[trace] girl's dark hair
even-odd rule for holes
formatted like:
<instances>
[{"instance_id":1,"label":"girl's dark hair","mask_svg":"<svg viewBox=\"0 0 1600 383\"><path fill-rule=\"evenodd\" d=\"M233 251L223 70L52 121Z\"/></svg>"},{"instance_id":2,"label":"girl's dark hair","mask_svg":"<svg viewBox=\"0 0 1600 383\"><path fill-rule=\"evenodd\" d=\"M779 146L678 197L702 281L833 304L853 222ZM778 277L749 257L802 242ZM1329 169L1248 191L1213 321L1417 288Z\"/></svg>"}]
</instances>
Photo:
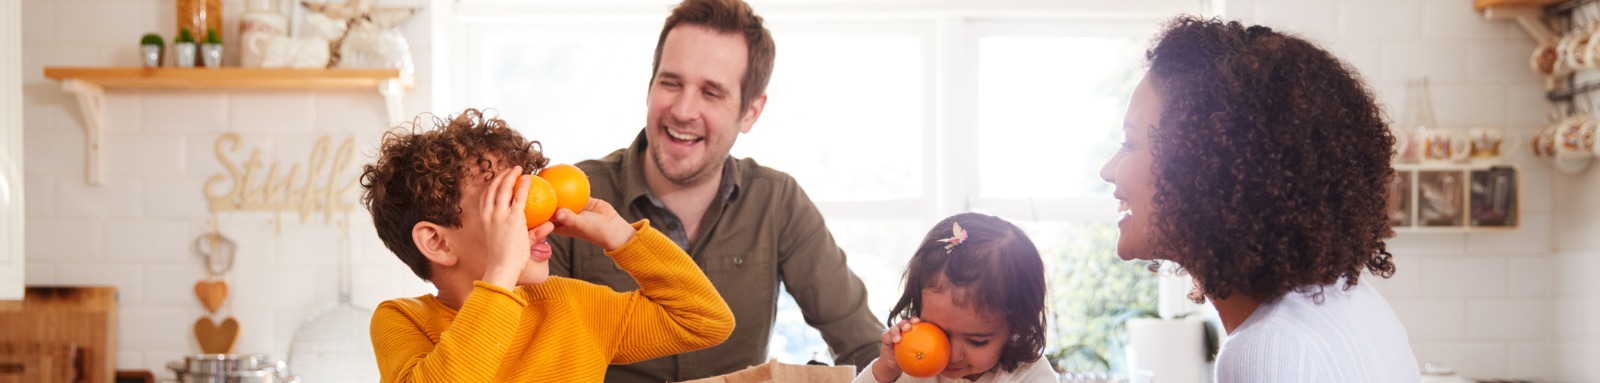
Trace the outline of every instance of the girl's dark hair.
<instances>
[{"instance_id":1,"label":"girl's dark hair","mask_svg":"<svg viewBox=\"0 0 1600 383\"><path fill-rule=\"evenodd\" d=\"M1007 321L1013 337L1005 341L998 364L1004 371L1012 371L1022 364L1038 360L1045 344L1045 286L1042 260L1036 247L1020 228L998 217L977 213L962 213L942 220L930 230L913 256L905 272L903 293L891 312L887 324L892 327L896 321L922 315L921 293L925 289L950 289L957 303L979 311L996 313ZM941 239L950 238L957 222L968 234L966 240L948 250Z\"/></svg>"},{"instance_id":2,"label":"girl's dark hair","mask_svg":"<svg viewBox=\"0 0 1600 383\"><path fill-rule=\"evenodd\" d=\"M521 165L525 172L537 171L548 163L537 141L528 141L499 118L485 116L477 109L468 109L448 120L433 118L435 129L418 132L416 123L409 129L397 129L386 133L374 163L364 166L360 179L363 188L362 203L372 215L377 232L384 244L420 278L431 281L430 262L415 245L411 232L416 223L426 221L452 228L461 226L459 202L462 182L476 169L485 180L491 179L496 171ZM502 157L501 164L491 164L484 156L492 153Z\"/></svg>"},{"instance_id":3,"label":"girl's dark hair","mask_svg":"<svg viewBox=\"0 0 1600 383\"><path fill-rule=\"evenodd\" d=\"M1173 19L1148 51L1149 77L1163 105L1159 124L1151 133L1155 186L1153 228L1156 258L1173 260L1200 282L1189 298L1201 303L1206 297L1225 298L1237 293L1267 301L1303 287L1320 301L1323 286L1344 279L1353 287L1366 269L1385 279L1396 271L1383 240L1394 235L1384 210L1387 186L1395 175L1391 162L1395 140L1374 97L1351 68L1311 42L1264 27L1184 16Z\"/></svg>"}]
</instances>

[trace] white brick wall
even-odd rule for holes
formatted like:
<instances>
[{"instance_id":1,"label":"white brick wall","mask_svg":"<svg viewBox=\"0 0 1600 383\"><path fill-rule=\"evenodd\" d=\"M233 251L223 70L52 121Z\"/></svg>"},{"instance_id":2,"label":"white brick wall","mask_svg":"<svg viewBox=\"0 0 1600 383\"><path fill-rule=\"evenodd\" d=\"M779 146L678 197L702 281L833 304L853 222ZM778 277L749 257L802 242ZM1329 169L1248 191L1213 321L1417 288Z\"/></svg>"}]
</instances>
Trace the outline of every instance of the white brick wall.
<instances>
[{"instance_id":1,"label":"white brick wall","mask_svg":"<svg viewBox=\"0 0 1600 383\"><path fill-rule=\"evenodd\" d=\"M1567 176L1558 173L1522 152L1512 157L1521 170L1523 219L1520 230L1509 232L1478 232L1467 234L1405 233L1389 242L1399 270L1393 279L1376 282L1405 324L1419 362L1436 362L1451 366L1470 378L1519 378L1546 381L1597 381L1600 377L1589 364L1600 357L1591 323L1600 323L1600 288L1591 276L1600 269L1600 236L1592 235L1600 226L1600 205L1575 201L1600 192L1600 175ZM1441 128L1501 127L1524 139L1548 119L1541 79L1530 72L1526 64L1535 42L1512 23L1486 21L1463 0L1314 1L1310 0L1229 0L1224 4L1227 17L1302 34L1354 65L1376 90L1392 121L1403 122L1408 110L1406 80L1429 76L1436 116ZM1574 210L1573 204L1596 205Z\"/></svg>"},{"instance_id":2,"label":"white brick wall","mask_svg":"<svg viewBox=\"0 0 1600 383\"><path fill-rule=\"evenodd\" d=\"M304 165L318 136L357 137L357 166L364 162L387 124L383 100L375 91L229 91L112 89L106 98L105 184L95 188L84 183L84 138L76 101L41 74L45 66L135 66L135 43L142 33L155 32L171 38L174 11L171 0L23 0L26 194L26 283L115 285L119 290L118 369L146 369L166 378L165 363L199 351L191 329L204 312L193 293L193 285L207 276L191 245L210 217L201 189L207 177L225 172L214 154L214 141L223 132L238 132L242 138L242 152L232 154L237 162L258 148L264 161ZM313 315L337 303L340 221L326 224L320 215L302 224L298 214L229 213L220 215L223 232L239 244L236 265L227 277L231 296L220 312L240 320L242 331L235 351L284 358L297 328ZM355 250L355 303L369 308L386 299L424 294L432 290L381 247L364 212L350 216L350 248ZM430 68L427 10L404 27L420 73ZM407 111L428 110L427 76L419 76L420 89L408 92ZM423 6L427 0L385 0L383 6ZM224 1L230 20L243 10L242 1ZM344 170L352 178L358 169Z\"/></svg>"}]
</instances>

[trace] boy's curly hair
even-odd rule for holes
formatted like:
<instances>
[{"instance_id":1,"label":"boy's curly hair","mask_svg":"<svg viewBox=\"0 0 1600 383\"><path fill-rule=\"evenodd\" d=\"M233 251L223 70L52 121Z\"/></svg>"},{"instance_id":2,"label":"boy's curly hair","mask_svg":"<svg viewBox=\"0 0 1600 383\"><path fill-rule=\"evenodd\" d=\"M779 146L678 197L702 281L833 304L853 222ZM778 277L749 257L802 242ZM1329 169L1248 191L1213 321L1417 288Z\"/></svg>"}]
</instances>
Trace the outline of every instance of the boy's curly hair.
<instances>
[{"instance_id":1,"label":"boy's curly hair","mask_svg":"<svg viewBox=\"0 0 1600 383\"><path fill-rule=\"evenodd\" d=\"M413 241L412 230L417 223L425 221L453 228L461 226L459 203L462 183L475 171L487 181L497 171L519 165L527 172L537 171L548 163L537 141L526 140L499 118L485 116L478 109L469 109L447 120L433 117L434 129L418 132L416 122L409 128L397 128L386 133L374 163L364 166L360 181L363 188L362 203L371 213L380 240L422 280L431 280L430 264ZM484 157L494 153L503 159L499 163L493 163Z\"/></svg>"},{"instance_id":2,"label":"boy's curly hair","mask_svg":"<svg viewBox=\"0 0 1600 383\"><path fill-rule=\"evenodd\" d=\"M1320 302L1323 285L1345 279L1350 287L1356 285L1364 269L1387 279L1396 270L1383 240L1394 235L1384 211L1387 186L1395 174L1391 162L1395 140L1380 108L1355 71L1309 41L1263 27L1184 16L1172 20L1147 52L1149 76L1164 105L1159 124L1151 133L1155 186L1153 228L1156 258L1174 260L1200 282L1189 298L1199 303L1207 296L1225 298L1237 293L1267 301L1304 286Z\"/></svg>"},{"instance_id":3,"label":"boy's curly hair","mask_svg":"<svg viewBox=\"0 0 1600 383\"><path fill-rule=\"evenodd\" d=\"M1046 290L1042 260L1036 247L1021 229L1009 222L994 216L970 212L952 216L941 221L930 230L913 256L905 272L903 293L888 317L887 325L893 327L896 321L922 315L921 293L925 289L954 289L954 302L978 311L998 314L1007 321L1013 337L1005 340L997 366L1008 372L1040 358L1045 344L1046 315L1044 301ZM947 251L945 242L939 240L951 237L953 225L959 222L968 235L967 239Z\"/></svg>"}]
</instances>

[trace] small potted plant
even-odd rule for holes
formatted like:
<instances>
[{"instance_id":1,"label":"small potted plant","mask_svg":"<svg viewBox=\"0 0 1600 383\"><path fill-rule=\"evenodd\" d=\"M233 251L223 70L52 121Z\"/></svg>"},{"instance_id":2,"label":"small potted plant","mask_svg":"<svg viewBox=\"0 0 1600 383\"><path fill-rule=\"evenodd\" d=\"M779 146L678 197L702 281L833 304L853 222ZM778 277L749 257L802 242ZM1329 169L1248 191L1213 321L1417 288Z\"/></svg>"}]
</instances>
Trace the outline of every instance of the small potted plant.
<instances>
[{"instance_id":1,"label":"small potted plant","mask_svg":"<svg viewBox=\"0 0 1600 383\"><path fill-rule=\"evenodd\" d=\"M162 37L154 33L147 33L141 37L141 56L144 66L148 68L161 67L164 49L164 41Z\"/></svg>"},{"instance_id":2,"label":"small potted plant","mask_svg":"<svg viewBox=\"0 0 1600 383\"><path fill-rule=\"evenodd\" d=\"M206 37L204 43L200 46L201 50L201 56L205 67L212 68L216 68L221 66L223 48L221 39L215 29L207 28Z\"/></svg>"},{"instance_id":3,"label":"small potted plant","mask_svg":"<svg viewBox=\"0 0 1600 383\"><path fill-rule=\"evenodd\" d=\"M176 63L178 67L186 68L193 67L195 63L196 51L196 46L194 38L189 29L183 27L174 41L174 50L173 55L176 56Z\"/></svg>"}]
</instances>

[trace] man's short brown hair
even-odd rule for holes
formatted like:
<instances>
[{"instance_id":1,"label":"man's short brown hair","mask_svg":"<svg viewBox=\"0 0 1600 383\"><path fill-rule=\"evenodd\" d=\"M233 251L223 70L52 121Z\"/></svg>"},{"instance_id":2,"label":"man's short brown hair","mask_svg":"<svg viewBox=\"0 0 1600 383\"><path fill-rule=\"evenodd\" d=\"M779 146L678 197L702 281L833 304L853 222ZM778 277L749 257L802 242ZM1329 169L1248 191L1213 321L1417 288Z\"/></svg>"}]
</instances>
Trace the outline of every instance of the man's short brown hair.
<instances>
[{"instance_id":1,"label":"man's short brown hair","mask_svg":"<svg viewBox=\"0 0 1600 383\"><path fill-rule=\"evenodd\" d=\"M477 109L469 109L449 120L434 118L435 129L418 132L415 123L411 129L397 129L386 133L374 163L364 166L360 180L363 188L362 203L372 215L377 233L386 246L418 276L425 280L431 280L430 262L420 251L413 240L412 231L417 223L425 221L453 228L461 226L459 205L462 181L475 174L490 179L495 171L521 165L525 172L538 170L548 163L538 142L526 140L501 119L485 116ZM493 164L484 156L496 154L502 159L500 164Z\"/></svg>"},{"instance_id":2,"label":"man's short brown hair","mask_svg":"<svg viewBox=\"0 0 1600 383\"><path fill-rule=\"evenodd\" d=\"M735 33L744 37L748 50L747 64L740 85L740 116L744 113L752 101L764 93L773 70L775 55L775 45L769 31L765 28L763 18L756 14L748 4L741 0L685 0L677 6L666 20L655 48L651 78L652 87L660 64L664 44L669 33L678 25L696 25L709 28L719 33Z\"/></svg>"}]
</instances>

